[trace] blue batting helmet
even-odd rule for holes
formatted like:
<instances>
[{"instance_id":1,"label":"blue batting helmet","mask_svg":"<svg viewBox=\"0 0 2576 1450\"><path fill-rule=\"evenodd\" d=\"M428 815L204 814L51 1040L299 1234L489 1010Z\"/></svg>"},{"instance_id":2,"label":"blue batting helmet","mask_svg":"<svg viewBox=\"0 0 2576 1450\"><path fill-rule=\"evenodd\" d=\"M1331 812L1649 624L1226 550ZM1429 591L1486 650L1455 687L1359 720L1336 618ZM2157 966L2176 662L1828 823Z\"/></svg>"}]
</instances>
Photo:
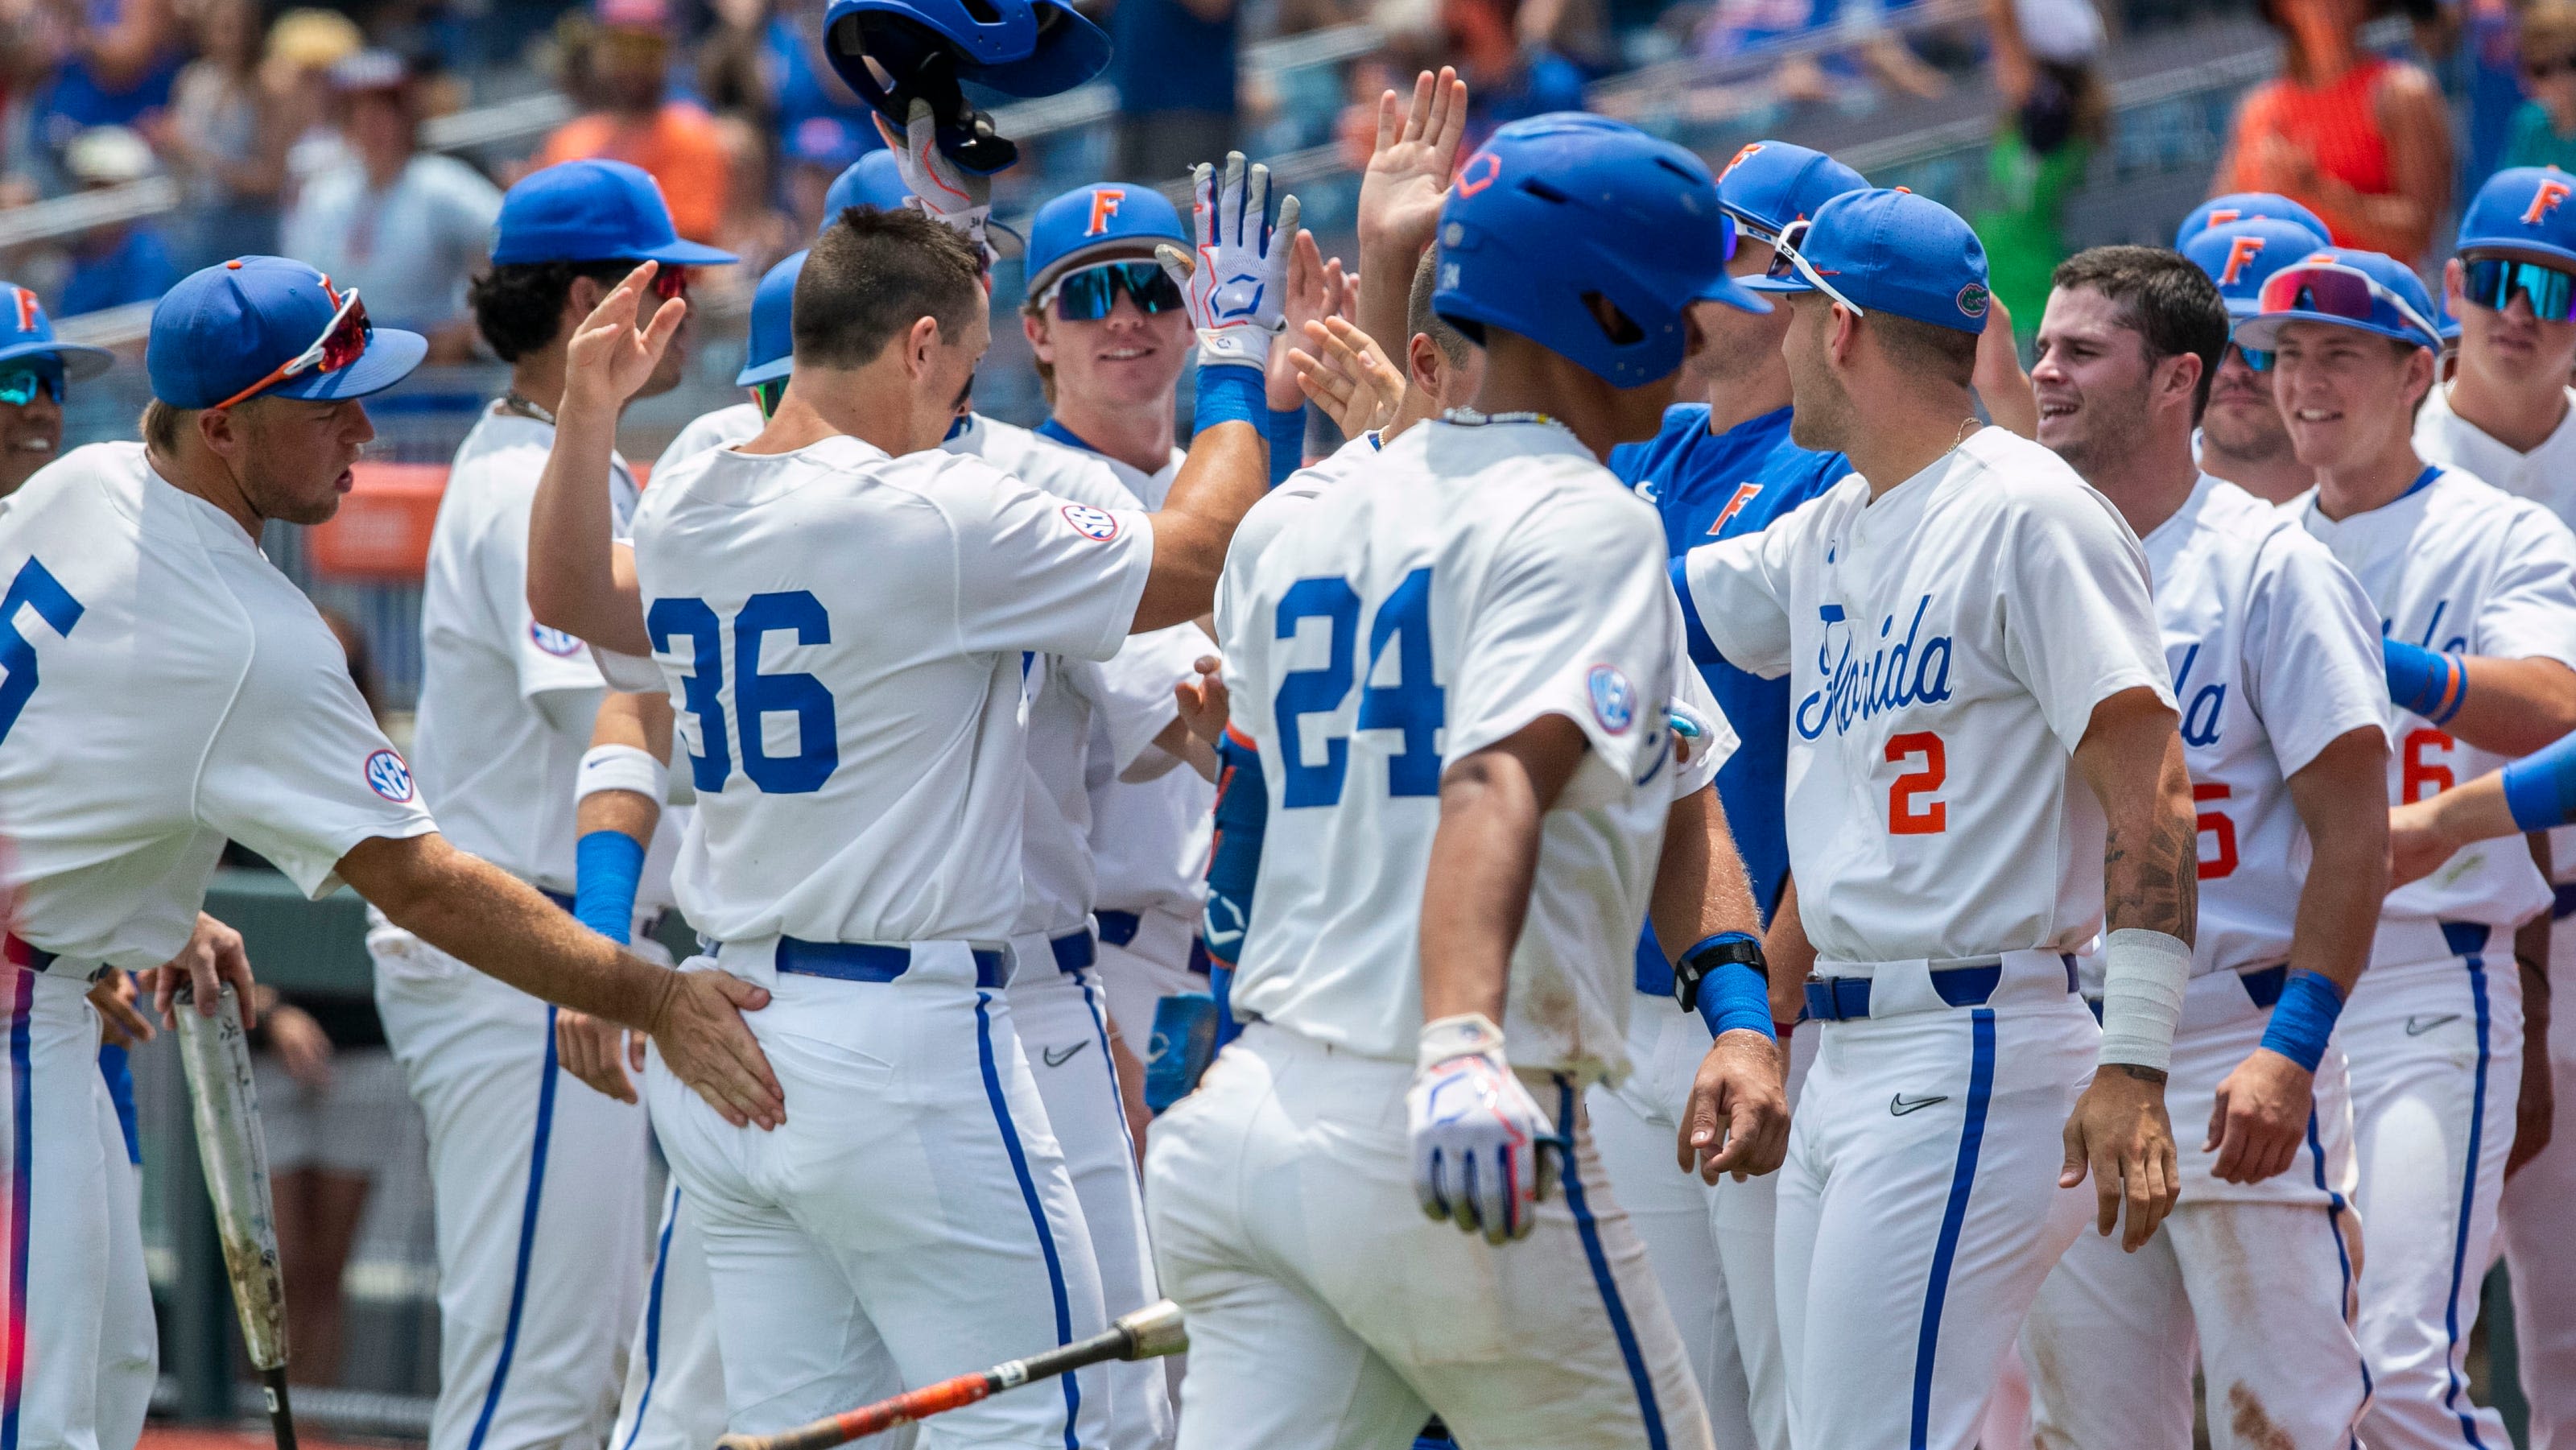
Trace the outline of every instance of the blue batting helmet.
<instances>
[{"instance_id":1,"label":"blue batting helmet","mask_svg":"<svg viewBox=\"0 0 2576 1450\"><path fill-rule=\"evenodd\" d=\"M834 69L852 89L899 128L907 123L912 99L928 99L938 120L940 148L967 169L989 173L1011 164L1017 150L970 110L959 87L962 81L1023 99L1059 94L1089 81L1106 68L1112 50L1108 35L1061 0L830 0L825 15L825 52ZM872 59L892 83L881 82L868 61Z\"/></svg>"},{"instance_id":2,"label":"blue batting helmet","mask_svg":"<svg viewBox=\"0 0 2576 1450\"><path fill-rule=\"evenodd\" d=\"M1441 212L1435 314L1478 342L1489 325L1529 338L1621 388L1642 385L1672 373L1684 359L1688 300L1709 291L1725 272L1728 248L1715 181L1698 156L1613 119L1571 112L1543 115L1503 126L1463 167Z\"/></svg>"}]
</instances>

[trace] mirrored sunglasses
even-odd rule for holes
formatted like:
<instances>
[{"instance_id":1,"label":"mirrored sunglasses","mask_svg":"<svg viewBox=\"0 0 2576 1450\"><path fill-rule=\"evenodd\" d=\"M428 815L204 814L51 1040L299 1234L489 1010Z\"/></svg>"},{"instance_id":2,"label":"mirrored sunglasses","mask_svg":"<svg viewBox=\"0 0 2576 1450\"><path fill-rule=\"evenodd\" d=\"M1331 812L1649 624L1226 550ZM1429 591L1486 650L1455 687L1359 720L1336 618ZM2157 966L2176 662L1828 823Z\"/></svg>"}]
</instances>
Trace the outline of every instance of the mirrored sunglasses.
<instances>
[{"instance_id":1,"label":"mirrored sunglasses","mask_svg":"<svg viewBox=\"0 0 2576 1450\"><path fill-rule=\"evenodd\" d=\"M1051 287L1053 306L1059 319L1070 321L1097 321L1109 316L1120 292L1124 291L1147 316L1184 308L1182 293L1156 261L1142 260L1104 263L1069 272Z\"/></svg>"},{"instance_id":2,"label":"mirrored sunglasses","mask_svg":"<svg viewBox=\"0 0 2576 1450\"><path fill-rule=\"evenodd\" d=\"M2465 262L2465 300L2485 309L2501 312L2507 309L2515 293L2523 293L2538 321L2566 322L2576 310L2576 274L2536 262L2499 258L2477 258Z\"/></svg>"},{"instance_id":3,"label":"mirrored sunglasses","mask_svg":"<svg viewBox=\"0 0 2576 1450\"><path fill-rule=\"evenodd\" d=\"M287 360L257 382L217 404L216 408L229 408L277 384L309 372L331 373L343 369L363 356L372 335L372 328L356 287L344 293L338 310L316 341L294 357Z\"/></svg>"},{"instance_id":4,"label":"mirrored sunglasses","mask_svg":"<svg viewBox=\"0 0 2576 1450\"><path fill-rule=\"evenodd\" d=\"M48 394L59 404L63 395L63 382L59 373L40 368L20 367L0 371L0 403L22 407L31 403L40 390Z\"/></svg>"}]
</instances>

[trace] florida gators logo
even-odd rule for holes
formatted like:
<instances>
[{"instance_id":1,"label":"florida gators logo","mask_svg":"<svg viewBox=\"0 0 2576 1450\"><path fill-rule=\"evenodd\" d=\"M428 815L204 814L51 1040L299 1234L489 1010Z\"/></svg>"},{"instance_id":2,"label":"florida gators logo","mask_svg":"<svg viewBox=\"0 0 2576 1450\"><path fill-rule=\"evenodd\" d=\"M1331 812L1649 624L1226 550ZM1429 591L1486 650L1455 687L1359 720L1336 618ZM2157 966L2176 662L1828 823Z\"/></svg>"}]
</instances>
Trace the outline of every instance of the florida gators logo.
<instances>
[{"instance_id":1,"label":"florida gators logo","mask_svg":"<svg viewBox=\"0 0 2576 1450\"><path fill-rule=\"evenodd\" d=\"M2539 226L2548 215L2559 207L2571 194L2570 182L2551 175L2538 182L2533 198L2520 219L2525 226Z\"/></svg>"},{"instance_id":2,"label":"florida gators logo","mask_svg":"<svg viewBox=\"0 0 2576 1450\"><path fill-rule=\"evenodd\" d=\"M1470 158L1461 171L1455 188L1460 197L1471 197L1490 187L1499 176L1500 168L1499 158L1491 151L1480 151Z\"/></svg>"},{"instance_id":3,"label":"florida gators logo","mask_svg":"<svg viewBox=\"0 0 2576 1450\"><path fill-rule=\"evenodd\" d=\"M1106 233L1110 223L1120 212L1126 192L1122 187L1098 187L1093 191L1088 222L1084 233L1086 237L1099 237Z\"/></svg>"},{"instance_id":4,"label":"florida gators logo","mask_svg":"<svg viewBox=\"0 0 2576 1450\"><path fill-rule=\"evenodd\" d=\"M1956 298L1956 303L1961 313L1969 318L1983 318L1987 313L1990 297L1988 289L1984 284L1971 282L1961 289Z\"/></svg>"},{"instance_id":5,"label":"florida gators logo","mask_svg":"<svg viewBox=\"0 0 2576 1450\"><path fill-rule=\"evenodd\" d=\"M2246 265L2254 260L2266 246L2265 238L2250 236L2239 236L2231 240L2229 253L2217 282L2222 288L2237 284Z\"/></svg>"},{"instance_id":6,"label":"florida gators logo","mask_svg":"<svg viewBox=\"0 0 2576 1450\"><path fill-rule=\"evenodd\" d=\"M34 333L41 326L43 315L39 299L32 290L22 287L13 287L17 331L22 334Z\"/></svg>"},{"instance_id":7,"label":"florida gators logo","mask_svg":"<svg viewBox=\"0 0 2576 1450\"><path fill-rule=\"evenodd\" d=\"M1707 531L1711 537L1721 534L1726 525L1763 491L1763 485L1750 482L1740 483Z\"/></svg>"},{"instance_id":8,"label":"florida gators logo","mask_svg":"<svg viewBox=\"0 0 2576 1450\"><path fill-rule=\"evenodd\" d=\"M1741 165L1764 148L1764 143L1758 141L1745 144L1735 153L1718 174L1718 181L1722 184L1726 177Z\"/></svg>"}]
</instances>

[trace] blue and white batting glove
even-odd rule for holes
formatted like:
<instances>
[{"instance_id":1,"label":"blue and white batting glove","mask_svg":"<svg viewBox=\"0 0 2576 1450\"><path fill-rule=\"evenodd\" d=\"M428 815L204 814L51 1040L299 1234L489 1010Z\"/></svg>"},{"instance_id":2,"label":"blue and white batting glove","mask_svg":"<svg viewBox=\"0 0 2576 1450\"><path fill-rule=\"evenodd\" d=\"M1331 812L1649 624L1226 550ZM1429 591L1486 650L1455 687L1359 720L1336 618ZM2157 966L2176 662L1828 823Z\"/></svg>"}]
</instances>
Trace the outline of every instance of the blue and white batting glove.
<instances>
[{"instance_id":1,"label":"blue and white batting glove","mask_svg":"<svg viewBox=\"0 0 2576 1450\"><path fill-rule=\"evenodd\" d=\"M991 188L991 177L966 171L938 147L934 111L927 100L914 98L902 136L895 138L880 117L877 124L896 155L899 172L920 211L964 234L982 256L990 257L987 241Z\"/></svg>"},{"instance_id":2,"label":"blue and white batting glove","mask_svg":"<svg viewBox=\"0 0 2576 1450\"><path fill-rule=\"evenodd\" d=\"M1533 1205L1551 1192L1555 1169L1555 1126L1507 1065L1500 1029L1480 1013L1433 1020L1420 1031L1417 1074L1406 1096L1417 1199L1430 1219L1455 1221L1462 1230L1481 1233L1494 1244L1526 1236L1534 1226Z\"/></svg>"},{"instance_id":3,"label":"blue and white batting glove","mask_svg":"<svg viewBox=\"0 0 2576 1450\"><path fill-rule=\"evenodd\" d=\"M1280 197L1275 225L1268 218L1270 181L1266 165L1248 165L1240 152L1229 152L1220 185L1213 167L1205 162L1195 168L1193 214L1198 244L1193 258L1166 244L1156 249L1165 270L1183 290L1189 316L1200 337L1199 362L1202 367L1230 364L1264 368L1272 339L1283 331L1288 261L1297 232L1300 207L1293 194Z\"/></svg>"}]
</instances>

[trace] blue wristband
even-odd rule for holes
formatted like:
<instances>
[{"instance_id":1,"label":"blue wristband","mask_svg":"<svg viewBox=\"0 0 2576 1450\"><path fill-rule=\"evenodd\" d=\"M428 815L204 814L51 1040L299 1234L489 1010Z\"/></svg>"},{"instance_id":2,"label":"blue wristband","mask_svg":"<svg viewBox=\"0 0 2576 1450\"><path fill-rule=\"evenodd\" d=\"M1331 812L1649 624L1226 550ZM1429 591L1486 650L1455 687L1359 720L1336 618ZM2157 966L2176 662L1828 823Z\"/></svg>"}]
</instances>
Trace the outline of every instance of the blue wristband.
<instances>
[{"instance_id":1,"label":"blue wristband","mask_svg":"<svg viewBox=\"0 0 2576 1450\"><path fill-rule=\"evenodd\" d=\"M574 915L585 925L620 945L628 944L645 852L644 846L626 833L602 828L583 835L576 844L576 885Z\"/></svg>"},{"instance_id":2,"label":"blue wristband","mask_svg":"<svg viewBox=\"0 0 2576 1450\"><path fill-rule=\"evenodd\" d=\"M2464 700L2467 684L2465 669L2459 657L2396 640L2383 638L2383 661L2386 681L2392 702L2439 726L2455 716Z\"/></svg>"},{"instance_id":3,"label":"blue wristband","mask_svg":"<svg viewBox=\"0 0 2576 1450\"><path fill-rule=\"evenodd\" d=\"M2516 827L2527 832L2576 823L2576 735L2571 735L2502 769L2502 787Z\"/></svg>"},{"instance_id":4,"label":"blue wristband","mask_svg":"<svg viewBox=\"0 0 2576 1450\"><path fill-rule=\"evenodd\" d=\"M1724 962L1707 973L1698 984L1696 1007L1714 1037L1733 1030L1753 1030L1776 1042L1766 977L1749 962ZM1710 943L1728 939L1754 940L1742 932L1720 932L1693 945L1681 958L1684 962Z\"/></svg>"},{"instance_id":5,"label":"blue wristband","mask_svg":"<svg viewBox=\"0 0 2576 1450\"><path fill-rule=\"evenodd\" d=\"M1263 430L1269 417L1263 371L1247 364L1221 364L1200 367L1196 376L1193 421L1194 435L1227 422L1245 422Z\"/></svg>"},{"instance_id":6,"label":"blue wristband","mask_svg":"<svg viewBox=\"0 0 2576 1450\"><path fill-rule=\"evenodd\" d=\"M1306 424L1305 407L1301 405L1285 411L1267 410L1265 394L1266 425L1265 432L1269 447L1269 476L1271 485L1274 489L1302 467Z\"/></svg>"},{"instance_id":7,"label":"blue wristband","mask_svg":"<svg viewBox=\"0 0 2576 1450\"><path fill-rule=\"evenodd\" d=\"M2287 1058L2313 1073L2321 1060L2345 1000L2332 980L2312 970L2291 972L2259 1045Z\"/></svg>"}]
</instances>

